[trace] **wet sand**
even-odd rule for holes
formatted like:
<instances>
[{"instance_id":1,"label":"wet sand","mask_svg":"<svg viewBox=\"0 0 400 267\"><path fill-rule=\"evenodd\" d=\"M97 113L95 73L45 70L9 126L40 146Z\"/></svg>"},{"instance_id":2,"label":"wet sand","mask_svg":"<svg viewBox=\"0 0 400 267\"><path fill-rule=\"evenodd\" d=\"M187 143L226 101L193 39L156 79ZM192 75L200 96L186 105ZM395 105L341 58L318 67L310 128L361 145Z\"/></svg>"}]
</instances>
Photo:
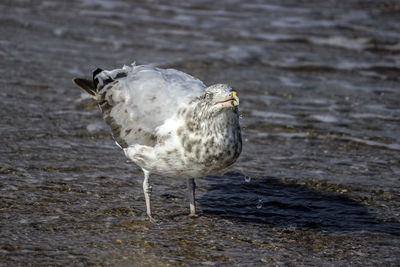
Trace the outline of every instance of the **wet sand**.
<instances>
[{"instance_id":1,"label":"wet sand","mask_svg":"<svg viewBox=\"0 0 400 267\"><path fill-rule=\"evenodd\" d=\"M0 265L72 266L256 266L277 265L300 266L398 266L400 262L400 52L399 5L394 1L337 1L302 4L295 1L261 3L228 1L224 4L206 1L174 4L165 1L136 4L125 1L31 1L19 0L0 3L0 87ZM77 76L89 76L96 67L110 69L134 62L178 69L198 77L207 84L227 82L240 93L244 149L237 163L224 173L198 179L199 217L189 219L185 180L152 177L154 212L160 224L152 224L146 220L141 170L125 159L121 150L116 147L96 107L70 80Z\"/></svg>"}]
</instances>

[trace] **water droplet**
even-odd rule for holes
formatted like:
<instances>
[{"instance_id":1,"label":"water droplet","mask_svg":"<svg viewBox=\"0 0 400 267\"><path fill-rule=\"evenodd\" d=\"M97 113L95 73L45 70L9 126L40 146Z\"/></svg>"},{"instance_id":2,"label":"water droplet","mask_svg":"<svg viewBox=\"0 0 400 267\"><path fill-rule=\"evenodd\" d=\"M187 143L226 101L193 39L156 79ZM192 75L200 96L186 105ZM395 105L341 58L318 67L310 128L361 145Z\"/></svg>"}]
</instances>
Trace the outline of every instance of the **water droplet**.
<instances>
[{"instance_id":1,"label":"water droplet","mask_svg":"<svg viewBox=\"0 0 400 267\"><path fill-rule=\"evenodd\" d=\"M245 142L248 142L248 138L245 138Z\"/></svg>"},{"instance_id":2,"label":"water droplet","mask_svg":"<svg viewBox=\"0 0 400 267\"><path fill-rule=\"evenodd\" d=\"M239 119L243 119L244 116L241 114L239 115Z\"/></svg>"},{"instance_id":3,"label":"water droplet","mask_svg":"<svg viewBox=\"0 0 400 267\"><path fill-rule=\"evenodd\" d=\"M245 179L245 183L246 181L247 183L251 181L251 177L246 175L244 178Z\"/></svg>"},{"instance_id":4,"label":"water droplet","mask_svg":"<svg viewBox=\"0 0 400 267\"><path fill-rule=\"evenodd\" d=\"M262 201L260 198L258 201L257 207L256 205L257 209L258 209L262 208L263 204L262 206Z\"/></svg>"}]
</instances>

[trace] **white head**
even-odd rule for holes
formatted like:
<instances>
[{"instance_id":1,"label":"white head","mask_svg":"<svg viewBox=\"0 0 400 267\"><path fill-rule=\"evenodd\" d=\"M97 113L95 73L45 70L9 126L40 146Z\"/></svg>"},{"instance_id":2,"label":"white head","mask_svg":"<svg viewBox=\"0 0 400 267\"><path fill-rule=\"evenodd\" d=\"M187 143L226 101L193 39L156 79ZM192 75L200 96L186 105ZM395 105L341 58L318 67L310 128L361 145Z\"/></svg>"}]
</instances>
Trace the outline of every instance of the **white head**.
<instances>
[{"instance_id":1,"label":"white head","mask_svg":"<svg viewBox=\"0 0 400 267\"><path fill-rule=\"evenodd\" d=\"M204 101L210 109L214 112L220 111L224 109L231 108L229 109L236 108L239 104L239 99L236 92L229 86L225 84L217 84L210 86L206 89L201 97L201 101Z\"/></svg>"}]
</instances>

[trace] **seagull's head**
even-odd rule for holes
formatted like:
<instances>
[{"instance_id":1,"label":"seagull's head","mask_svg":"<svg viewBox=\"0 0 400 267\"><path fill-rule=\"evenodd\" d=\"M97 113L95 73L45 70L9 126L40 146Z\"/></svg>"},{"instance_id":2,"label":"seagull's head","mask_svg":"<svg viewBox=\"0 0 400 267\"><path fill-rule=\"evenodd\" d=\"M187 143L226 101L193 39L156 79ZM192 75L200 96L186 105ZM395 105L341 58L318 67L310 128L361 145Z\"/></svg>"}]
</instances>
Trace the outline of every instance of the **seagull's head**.
<instances>
[{"instance_id":1,"label":"seagull's head","mask_svg":"<svg viewBox=\"0 0 400 267\"><path fill-rule=\"evenodd\" d=\"M205 101L209 107L215 112L221 111L225 109L236 109L239 104L239 99L237 95L237 92L232 89L229 85L223 84L214 84L216 85L209 86L204 92L202 96L203 101Z\"/></svg>"}]
</instances>

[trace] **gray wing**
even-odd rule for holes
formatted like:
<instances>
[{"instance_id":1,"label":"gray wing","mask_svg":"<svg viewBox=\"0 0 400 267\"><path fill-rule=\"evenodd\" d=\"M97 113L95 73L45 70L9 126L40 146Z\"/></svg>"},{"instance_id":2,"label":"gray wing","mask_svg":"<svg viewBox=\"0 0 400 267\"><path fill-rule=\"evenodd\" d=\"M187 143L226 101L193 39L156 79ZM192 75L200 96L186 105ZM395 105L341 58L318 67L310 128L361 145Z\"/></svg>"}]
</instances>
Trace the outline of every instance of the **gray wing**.
<instances>
[{"instance_id":1,"label":"gray wing","mask_svg":"<svg viewBox=\"0 0 400 267\"><path fill-rule=\"evenodd\" d=\"M156 132L156 128L161 125L176 113L180 105L188 103L192 99L202 94L206 86L199 80L185 73L172 69L161 69L151 66L144 65L140 66L131 65L132 67L125 66L121 69L109 71L98 71L94 73L94 83L96 87L96 97L103 113L103 116L107 124L111 127L113 136L115 140L120 146L124 148L131 145L138 144L150 146L155 146L157 139Z\"/></svg>"}]
</instances>

